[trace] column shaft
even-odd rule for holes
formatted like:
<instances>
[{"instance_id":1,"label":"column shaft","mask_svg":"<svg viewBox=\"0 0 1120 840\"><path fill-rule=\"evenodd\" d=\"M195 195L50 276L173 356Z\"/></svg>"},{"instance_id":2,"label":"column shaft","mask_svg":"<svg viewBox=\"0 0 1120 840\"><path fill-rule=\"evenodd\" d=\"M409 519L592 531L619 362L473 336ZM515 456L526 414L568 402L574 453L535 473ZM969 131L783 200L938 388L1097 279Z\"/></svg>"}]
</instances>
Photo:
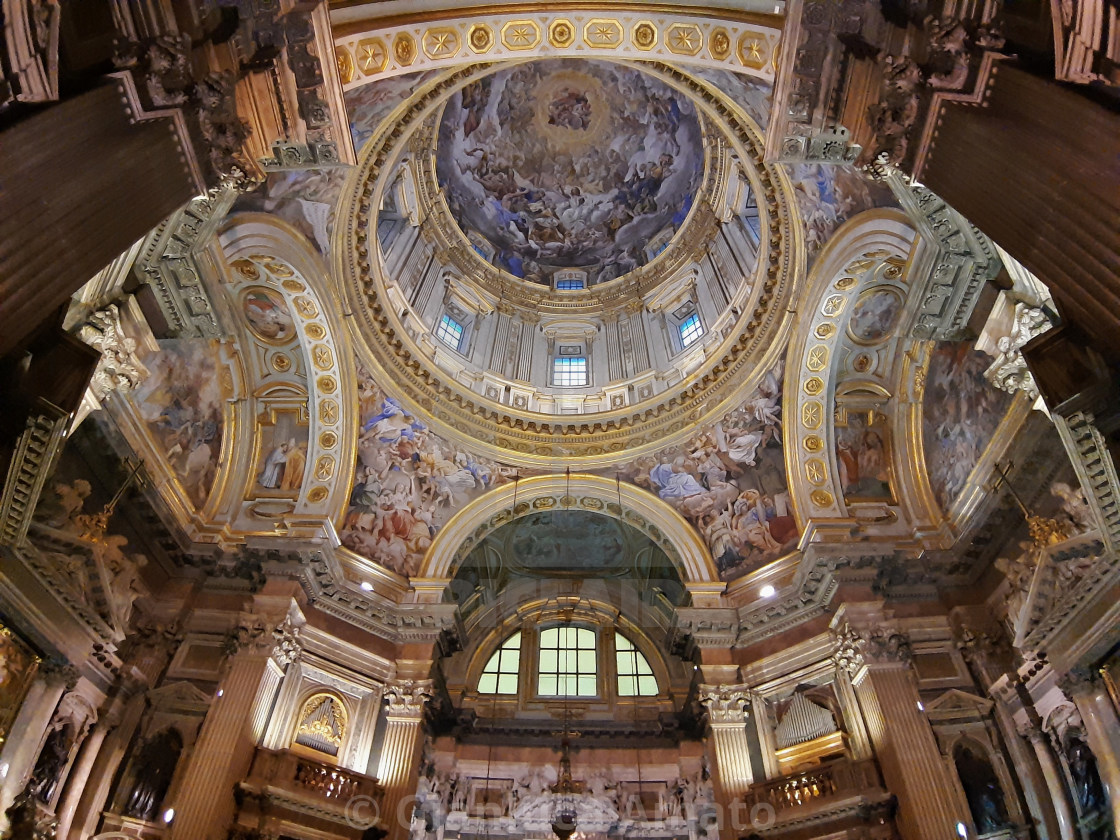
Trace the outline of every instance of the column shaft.
<instances>
[{"instance_id":1,"label":"column shaft","mask_svg":"<svg viewBox=\"0 0 1120 840\"><path fill-rule=\"evenodd\" d=\"M1109 797L1112 812L1113 826L1120 826L1120 723L1102 681L1098 678L1086 684L1073 693L1073 699L1082 718L1089 747L1096 759L1099 775Z\"/></svg>"},{"instance_id":2,"label":"column shaft","mask_svg":"<svg viewBox=\"0 0 1120 840\"><path fill-rule=\"evenodd\" d=\"M45 730L49 724L66 686L60 681L37 678L33 683L13 724L10 736L0 756L0 762L7 764L7 771L0 786L0 831L6 830L8 825L5 812L26 785L34 768Z\"/></svg>"},{"instance_id":3,"label":"column shaft","mask_svg":"<svg viewBox=\"0 0 1120 840\"><path fill-rule=\"evenodd\" d=\"M378 780L385 790L381 811L382 816L381 823L389 832L387 840L398 840L406 835L410 824L410 813L398 814L402 801L414 792L418 776L415 758L421 735L420 716L389 714L378 768Z\"/></svg>"},{"instance_id":4,"label":"column shaft","mask_svg":"<svg viewBox=\"0 0 1120 840\"><path fill-rule=\"evenodd\" d=\"M745 723L711 723L712 738L715 747L717 768L724 792L729 800L742 796L750 787L753 781Z\"/></svg>"},{"instance_id":5,"label":"column shaft","mask_svg":"<svg viewBox=\"0 0 1120 840\"><path fill-rule=\"evenodd\" d=\"M1032 729L1029 733L1029 738L1035 750L1056 816L1061 840L1073 840L1077 836L1075 820L1062 774L1051 745L1046 735L1037 729Z\"/></svg>"},{"instance_id":6,"label":"column shaft","mask_svg":"<svg viewBox=\"0 0 1120 840\"><path fill-rule=\"evenodd\" d=\"M67 779L65 790L56 811L58 822L57 837L65 838L68 833L81 797L105 738L112 726L104 721L99 721L85 739L81 746L77 757Z\"/></svg>"}]
</instances>

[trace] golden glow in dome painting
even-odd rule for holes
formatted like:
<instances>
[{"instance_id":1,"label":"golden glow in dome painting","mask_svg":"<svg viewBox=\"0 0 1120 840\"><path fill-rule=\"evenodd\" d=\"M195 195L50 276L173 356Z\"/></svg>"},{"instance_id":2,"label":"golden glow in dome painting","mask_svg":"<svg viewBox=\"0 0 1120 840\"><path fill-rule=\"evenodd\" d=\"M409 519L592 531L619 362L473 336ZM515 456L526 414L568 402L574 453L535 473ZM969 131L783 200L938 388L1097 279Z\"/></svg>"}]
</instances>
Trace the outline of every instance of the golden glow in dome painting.
<instances>
[{"instance_id":1,"label":"golden glow in dome painting","mask_svg":"<svg viewBox=\"0 0 1120 840\"><path fill-rule=\"evenodd\" d=\"M589 285L614 279L652 260L686 219L702 181L704 158L701 128L692 102L636 69L599 61L550 60L521 65L472 82L447 101L439 131L436 173L452 214L480 256L519 278L547 285L557 270L585 270Z\"/></svg>"}]
</instances>

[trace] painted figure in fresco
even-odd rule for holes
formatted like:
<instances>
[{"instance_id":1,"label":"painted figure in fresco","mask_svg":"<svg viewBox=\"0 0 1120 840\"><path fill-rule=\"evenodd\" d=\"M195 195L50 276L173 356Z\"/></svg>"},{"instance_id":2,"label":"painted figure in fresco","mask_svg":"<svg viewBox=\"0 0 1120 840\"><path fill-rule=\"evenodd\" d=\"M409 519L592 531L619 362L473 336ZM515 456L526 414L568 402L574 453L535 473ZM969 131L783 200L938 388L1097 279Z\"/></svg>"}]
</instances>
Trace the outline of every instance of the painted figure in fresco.
<instances>
[{"instance_id":1,"label":"painted figure in fresco","mask_svg":"<svg viewBox=\"0 0 1120 840\"><path fill-rule=\"evenodd\" d=\"M633 68L585 62L577 69L563 61L539 62L504 71L463 88L458 107L448 106L439 130L437 175L453 215L463 229L492 243L497 266L531 282L549 283L553 271L578 266L588 269L589 283L606 282L645 262L644 243L667 227L677 228L685 220L680 208L691 206L703 165L701 136L693 105Z\"/></svg>"},{"instance_id":2,"label":"painted figure in fresco","mask_svg":"<svg viewBox=\"0 0 1120 840\"><path fill-rule=\"evenodd\" d=\"M285 468L289 455L289 442L285 441L276 446L268 455L257 480L262 487L270 489L279 489L284 479Z\"/></svg>"},{"instance_id":3,"label":"painted figure in fresco","mask_svg":"<svg viewBox=\"0 0 1120 840\"><path fill-rule=\"evenodd\" d=\"M299 490L302 485L307 457L307 443L297 443L294 437L288 440L287 459L283 468L283 474L280 484L280 490Z\"/></svg>"}]
</instances>

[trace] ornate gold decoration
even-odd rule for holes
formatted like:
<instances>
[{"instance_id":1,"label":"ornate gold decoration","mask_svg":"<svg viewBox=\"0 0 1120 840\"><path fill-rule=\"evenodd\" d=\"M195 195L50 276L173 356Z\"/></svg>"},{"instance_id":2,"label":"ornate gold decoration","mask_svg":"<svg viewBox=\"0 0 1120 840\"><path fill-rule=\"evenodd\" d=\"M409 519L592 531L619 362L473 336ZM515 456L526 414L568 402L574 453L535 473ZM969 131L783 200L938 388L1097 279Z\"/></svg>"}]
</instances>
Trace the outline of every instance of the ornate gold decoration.
<instances>
[{"instance_id":1,"label":"ornate gold decoration","mask_svg":"<svg viewBox=\"0 0 1120 840\"><path fill-rule=\"evenodd\" d=\"M306 287L297 280L291 279L283 280L282 286L287 290L294 293L299 293L305 291Z\"/></svg>"},{"instance_id":2,"label":"ornate gold decoration","mask_svg":"<svg viewBox=\"0 0 1120 840\"><path fill-rule=\"evenodd\" d=\"M314 475L317 480L322 481L326 481L330 479L334 473L335 463L335 458L331 455L325 454L320 456L316 462Z\"/></svg>"},{"instance_id":3,"label":"ornate gold decoration","mask_svg":"<svg viewBox=\"0 0 1120 840\"><path fill-rule=\"evenodd\" d=\"M825 301L822 307L822 313L828 317L833 317L840 313L843 309L847 299L844 295L830 295Z\"/></svg>"},{"instance_id":4,"label":"ornate gold decoration","mask_svg":"<svg viewBox=\"0 0 1120 840\"><path fill-rule=\"evenodd\" d=\"M657 44L658 34L657 28L649 21L640 21L634 25L631 31L631 40L638 49L645 51L652 49Z\"/></svg>"},{"instance_id":5,"label":"ornate gold decoration","mask_svg":"<svg viewBox=\"0 0 1120 840\"><path fill-rule=\"evenodd\" d=\"M269 260L264 263L264 267L277 277L284 278L289 278L294 276L292 269L282 262Z\"/></svg>"},{"instance_id":6,"label":"ornate gold decoration","mask_svg":"<svg viewBox=\"0 0 1120 840\"><path fill-rule=\"evenodd\" d=\"M666 32L666 46L673 54L694 56L699 53L703 44L703 36L698 26L694 24L673 23Z\"/></svg>"},{"instance_id":7,"label":"ornate gold decoration","mask_svg":"<svg viewBox=\"0 0 1120 840\"><path fill-rule=\"evenodd\" d=\"M314 340L322 340L326 335L325 329L321 324L315 323L310 323L305 327L305 332L308 337Z\"/></svg>"},{"instance_id":8,"label":"ornate gold decoration","mask_svg":"<svg viewBox=\"0 0 1120 840\"><path fill-rule=\"evenodd\" d=\"M348 50L343 46L336 46L336 61L341 83L344 85L349 83L353 79L354 73L354 63L353 58Z\"/></svg>"},{"instance_id":9,"label":"ornate gold decoration","mask_svg":"<svg viewBox=\"0 0 1120 840\"><path fill-rule=\"evenodd\" d=\"M807 429L814 430L820 427L823 417L823 407L821 403L816 401L808 401L802 407L802 425Z\"/></svg>"},{"instance_id":10,"label":"ornate gold decoration","mask_svg":"<svg viewBox=\"0 0 1120 840\"><path fill-rule=\"evenodd\" d=\"M762 69L768 61L770 52L766 36L762 33L754 31L745 31L740 36L738 43L738 56L741 63L745 66L754 69Z\"/></svg>"},{"instance_id":11,"label":"ornate gold decoration","mask_svg":"<svg viewBox=\"0 0 1120 840\"><path fill-rule=\"evenodd\" d=\"M834 285L836 289L844 291L852 288L858 282L856 278L848 276L840 278Z\"/></svg>"},{"instance_id":12,"label":"ornate gold decoration","mask_svg":"<svg viewBox=\"0 0 1120 840\"><path fill-rule=\"evenodd\" d=\"M243 278L250 280L259 280L261 277L259 270L255 264L249 260L245 259L238 259L233 261L232 266Z\"/></svg>"},{"instance_id":13,"label":"ornate gold decoration","mask_svg":"<svg viewBox=\"0 0 1120 840\"><path fill-rule=\"evenodd\" d=\"M825 323L817 326L814 333L818 339L827 339L835 333L836 329L834 325Z\"/></svg>"},{"instance_id":14,"label":"ornate gold decoration","mask_svg":"<svg viewBox=\"0 0 1120 840\"><path fill-rule=\"evenodd\" d=\"M817 485L823 484L827 478L827 473L825 465L821 459L815 458L811 458L805 462L805 471L807 480L811 483Z\"/></svg>"},{"instance_id":15,"label":"ornate gold decoration","mask_svg":"<svg viewBox=\"0 0 1120 840\"><path fill-rule=\"evenodd\" d=\"M714 60L721 61L726 60L730 55L732 47L731 37L726 29L722 27L717 27L711 33L709 37L709 52Z\"/></svg>"},{"instance_id":16,"label":"ornate gold decoration","mask_svg":"<svg viewBox=\"0 0 1120 840\"><path fill-rule=\"evenodd\" d=\"M541 37L540 28L536 22L531 20L517 20L506 23L501 30L502 43L511 50L529 50L534 48L540 43Z\"/></svg>"},{"instance_id":17,"label":"ornate gold decoration","mask_svg":"<svg viewBox=\"0 0 1120 840\"><path fill-rule=\"evenodd\" d=\"M859 373L865 373L871 369L873 359L868 353L860 353L853 359L852 366L855 371Z\"/></svg>"},{"instance_id":18,"label":"ornate gold decoration","mask_svg":"<svg viewBox=\"0 0 1120 840\"><path fill-rule=\"evenodd\" d=\"M832 494L822 489L815 489L810 495L811 500L817 507L826 508L832 506L834 501Z\"/></svg>"},{"instance_id":19,"label":"ornate gold decoration","mask_svg":"<svg viewBox=\"0 0 1120 840\"><path fill-rule=\"evenodd\" d=\"M337 747L341 746L347 727L347 717L344 705L334 696L326 693L314 695L306 702L300 714L297 735L308 735L328 742Z\"/></svg>"},{"instance_id":20,"label":"ornate gold decoration","mask_svg":"<svg viewBox=\"0 0 1120 840\"><path fill-rule=\"evenodd\" d=\"M811 452L818 452L822 450L824 445L822 439L817 435L811 435L806 436L803 441L803 445L806 451Z\"/></svg>"},{"instance_id":21,"label":"ornate gold decoration","mask_svg":"<svg viewBox=\"0 0 1120 840\"><path fill-rule=\"evenodd\" d=\"M318 377L317 386L321 393L333 394L337 388L337 382L333 376L327 375Z\"/></svg>"},{"instance_id":22,"label":"ornate gold decoration","mask_svg":"<svg viewBox=\"0 0 1120 840\"><path fill-rule=\"evenodd\" d=\"M320 446L326 449L334 448L338 442L338 435L333 431L328 430L321 433L319 439Z\"/></svg>"},{"instance_id":23,"label":"ornate gold decoration","mask_svg":"<svg viewBox=\"0 0 1120 840\"><path fill-rule=\"evenodd\" d=\"M315 503L319 503L325 500L329 496L329 491L327 487L321 485L317 485L308 492L307 497L308 502Z\"/></svg>"},{"instance_id":24,"label":"ornate gold decoration","mask_svg":"<svg viewBox=\"0 0 1120 840\"><path fill-rule=\"evenodd\" d=\"M587 44L594 48L604 49L617 47L622 43L623 31L621 24L616 20L599 18L595 18L588 21L584 28L584 39Z\"/></svg>"},{"instance_id":25,"label":"ornate gold decoration","mask_svg":"<svg viewBox=\"0 0 1120 840\"><path fill-rule=\"evenodd\" d=\"M1035 544L1039 546L1050 546L1064 541L1072 537L1072 530L1068 524L1050 518L1039 516L1027 516L1027 522L1029 535Z\"/></svg>"},{"instance_id":26,"label":"ornate gold decoration","mask_svg":"<svg viewBox=\"0 0 1120 840\"><path fill-rule=\"evenodd\" d=\"M358 43L356 50L358 69L365 75L372 75L382 72L387 65L389 56L384 41L380 38L366 38Z\"/></svg>"},{"instance_id":27,"label":"ornate gold decoration","mask_svg":"<svg viewBox=\"0 0 1120 840\"><path fill-rule=\"evenodd\" d=\"M815 396L821 393L824 388L824 384L820 377L809 377L804 383L803 387L805 392L811 396Z\"/></svg>"},{"instance_id":28,"label":"ornate gold decoration","mask_svg":"<svg viewBox=\"0 0 1120 840\"><path fill-rule=\"evenodd\" d=\"M794 277L805 259L796 239L795 214L790 212L791 187L781 170L762 161L763 136L738 106L712 86L665 63L649 62L642 69L696 99L750 158L769 233L769 259L759 265L759 296L722 343L725 349L707 366L694 372L672 394L639 394L639 402L596 414L593 422L544 415L516 405L499 405L427 365L413 339L405 334L384 296L387 282L376 242L366 235L386 184L386 164L446 96L497 67L477 64L448 71L422 87L392 126L384 126L365 146L354 187L343 195L337 216L347 221L332 244L334 267L358 303L359 334L369 363L395 387L396 395L409 410L430 412L433 427L453 436L469 436L481 450L512 463L537 464L553 459L558 451L587 463L613 463L684 437L695 425L724 414L757 383L760 357L777 354L776 336L791 328L785 307ZM619 283L619 294L631 292L624 282Z\"/></svg>"},{"instance_id":29,"label":"ornate gold decoration","mask_svg":"<svg viewBox=\"0 0 1120 840\"><path fill-rule=\"evenodd\" d=\"M291 369L292 365L291 361L288 356L282 353L278 353L273 356L271 361L274 369L279 372L284 373Z\"/></svg>"},{"instance_id":30,"label":"ornate gold decoration","mask_svg":"<svg viewBox=\"0 0 1120 840\"><path fill-rule=\"evenodd\" d=\"M412 36L407 33L401 32L394 38L393 45L393 54L398 64L405 67L410 66L415 60L417 56L417 52L415 42Z\"/></svg>"},{"instance_id":31,"label":"ornate gold decoration","mask_svg":"<svg viewBox=\"0 0 1120 840\"><path fill-rule=\"evenodd\" d=\"M569 19L557 19L550 24L548 31L548 39L551 45L556 48L566 48L572 44L576 36L575 28Z\"/></svg>"},{"instance_id":32,"label":"ornate gold decoration","mask_svg":"<svg viewBox=\"0 0 1120 840\"><path fill-rule=\"evenodd\" d=\"M321 370L329 370L333 365L333 355L329 347L325 345L319 344L312 347L312 357L315 367Z\"/></svg>"},{"instance_id":33,"label":"ornate gold decoration","mask_svg":"<svg viewBox=\"0 0 1120 840\"><path fill-rule=\"evenodd\" d=\"M477 54L486 52L492 48L494 43L494 36L493 31L490 26L481 23L472 25L468 32L467 42L471 50Z\"/></svg>"},{"instance_id":34,"label":"ornate gold decoration","mask_svg":"<svg viewBox=\"0 0 1120 840\"><path fill-rule=\"evenodd\" d=\"M312 299L306 296L299 296L293 299L293 303L298 313L305 319L315 317L319 315L318 307Z\"/></svg>"},{"instance_id":35,"label":"ornate gold decoration","mask_svg":"<svg viewBox=\"0 0 1120 840\"><path fill-rule=\"evenodd\" d=\"M458 52L460 45L460 35L455 29L448 27L437 27L427 30L424 34L422 41L423 50L429 58L434 59L447 58L453 56Z\"/></svg>"},{"instance_id":36,"label":"ornate gold decoration","mask_svg":"<svg viewBox=\"0 0 1120 840\"><path fill-rule=\"evenodd\" d=\"M338 422L339 417L338 410L338 405L336 401L329 399L319 402L319 417L321 422L325 424L332 425Z\"/></svg>"},{"instance_id":37,"label":"ornate gold decoration","mask_svg":"<svg viewBox=\"0 0 1120 840\"><path fill-rule=\"evenodd\" d=\"M806 368L813 372L818 372L822 370L827 366L829 355L828 347L824 345L817 345L809 350L806 361Z\"/></svg>"}]
</instances>

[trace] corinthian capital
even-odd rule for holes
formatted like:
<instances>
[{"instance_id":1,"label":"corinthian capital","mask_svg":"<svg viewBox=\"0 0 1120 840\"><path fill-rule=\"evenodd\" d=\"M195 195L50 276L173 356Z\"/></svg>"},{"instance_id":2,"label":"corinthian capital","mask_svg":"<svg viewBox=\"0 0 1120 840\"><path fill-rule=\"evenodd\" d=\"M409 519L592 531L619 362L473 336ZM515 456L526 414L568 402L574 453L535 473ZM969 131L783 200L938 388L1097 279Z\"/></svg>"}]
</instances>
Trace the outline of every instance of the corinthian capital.
<instances>
[{"instance_id":1,"label":"corinthian capital","mask_svg":"<svg viewBox=\"0 0 1120 840\"><path fill-rule=\"evenodd\" d=\"M231 655L242 653L272 656L282 667L298 660L302 651L299 639L299 625L294 622L291 615L287 615L278 621L274 618L247 613L242 613L238 623L227 635L225 643L226 652Z\"/></svg>"},{"instance_id":2,"label":"corinthian capital","mask_svg":"<svg viewBox=\"0 0 1120 840\"><path fill-rule=\"evenodd\" d=\"M716 686L706 685L700 687L699 700L707 709L710 722L714 724L731 723L743 723L745 715L745 707L750 701L750 692L745 686L732 686L722 685Z\"/></svg>"},{"instance_id":3,"label":"corinthian capital","mask_svg":"<svg viewBox=\"0 0 1120 840\"><path fill-rule=\"evenodd\" d=\"M858 629L846 622L833 631L835 648L833 657L837 666L852 672L864 664L876 664L909 663L912 658L912 652L909 637L902 631L894 627L877 625Z\"/></svg>"},{"instance_id":4,"label":"corinthian capital","mask_svg":"<svg viewBox=\"0 0 1120 840\"><path fill-rule=\"evenodd\" d=\"M409 679L393 682L386 685L384 694L388 713L391 717L420 718L425 704L433 695L432 680L413 680Z\"/></svg>"},{"instance_id":5,"label":"corinthian capital","mask_svg":"<svg viewBox=\"0 0 1120 840\"><path fill-rule=\"evenodd\" d=\"M1098 673L1089 668L1081 667L1075 667L1057 679L1057 686L1071 699L1078 695L1092 693L1100 686L1103 681Z\"/></svg>"}]
</instances>

